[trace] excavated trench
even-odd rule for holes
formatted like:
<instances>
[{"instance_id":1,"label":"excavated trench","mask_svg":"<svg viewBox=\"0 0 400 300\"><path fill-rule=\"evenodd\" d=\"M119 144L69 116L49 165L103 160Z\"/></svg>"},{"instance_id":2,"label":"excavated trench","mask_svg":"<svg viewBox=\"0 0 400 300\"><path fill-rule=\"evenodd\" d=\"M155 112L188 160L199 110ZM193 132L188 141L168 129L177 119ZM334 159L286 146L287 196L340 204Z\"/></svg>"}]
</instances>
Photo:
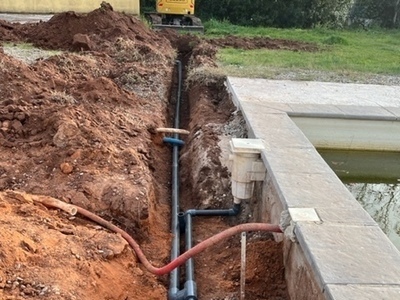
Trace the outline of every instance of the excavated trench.
<instances>
[{"instance_id":1,"label":"excavated trench","mask_svg":"<svg viewBox=\"0 0 400 300\"><path fill-rule=\"evenodd\" d=\"M71 218L60 212L32 203L31 195L56 198L92 211L125 230L137 241L148 258L155 266L168 264L172 237L170 233L171 213L171 146L162 142L155 128L174 126L177 78L173 74L173 44L177 49L184 68L180 128L188 130L190 134L179 136L185 143L179 152L180 212L192 209L229 209L233 205L227 161L229 140L233 137L246 138L245 123L233 104L224 86L224 77L206 72L204 66L214 66L216 48L197 37L179 35L167 32L155 35L138 20L104 8L83 16L71 13L57 15L49 21L34 25L18 25L0 22L2 41L32 42L37 46L66 51L32 62L23 62L2 48L0 52L0 113L1 128L0 135L0 207L2 230L0 234L0 298L19 297L38 299L45 296L52 300L101 299L165 299L170 285L168 275L157 277L147 272L120 236L103 229L82 217ZM240 235L225 240L194 257L194 273L199 299L239 299L240 263ZM266 233L248 233L247 249L246 299L288 299L284 275L282 246ZM239 216L193 217L193 245L235 225L256 221L254 207L244 202ZM185 282L185 268L181 267L179 283L181 289ZM185 243L181 241L179 250L184 251ZM98 28L91 26L96 21Z\"/></svg>"},{"instance_id":2,"label":"excavated trench","mask_svg":"<svg viewBox=\"0 0 400 300\"><path fill-rule=\"evenodd\" d=\"M230 183L230 174L226 164L229 151L229 142L231 138L246 138L246 132L244 119L234 106L224 84L225 80L223 76L209 74L207 81L186 80L194 59L192 55L198 51L190 46L197 44L189 40L178 43L179 60L183 63L183 88L181 96L180 128L190 131L189 135L180 137L186 144L180 150L179 166L180 170L180 211L184 212L190 209L230 209L233 205ZM194 279L197 284L198 299L239 299L240 263L240 236L237 235L205 251L194 258ZM247 250L246 299L288 299L284 275L283 259L281 245L275 242L270 233L250 233L248 237ZM253 207L248 203L243 203L239 216L213 216L193 217L193 240L195 244L234 225L257 221L253 216ZM177 75L171 90L170 112L169 121L173 124L176 101ZM185 286L185 267L180 272L180 288ZM181 238L181 254L185 249L184 238Z\"/></svg>"}]
</instances>

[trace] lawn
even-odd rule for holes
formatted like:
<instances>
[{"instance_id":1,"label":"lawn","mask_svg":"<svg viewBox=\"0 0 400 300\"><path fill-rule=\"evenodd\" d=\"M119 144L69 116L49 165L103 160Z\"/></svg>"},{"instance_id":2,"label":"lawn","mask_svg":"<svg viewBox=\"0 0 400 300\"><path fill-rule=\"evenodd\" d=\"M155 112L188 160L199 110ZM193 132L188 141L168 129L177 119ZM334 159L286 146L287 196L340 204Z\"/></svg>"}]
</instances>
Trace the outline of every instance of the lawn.
<instances>
[{"instance_id":1,"label":"lawn","mask_svg":"<svg viewBox=\"0 0 400 300\"><path fill-rule=\"evenodd\" d=\"M232 25L226 22L207 21L205 25L207 38L213 38L229 34L248 37L261 36L273 38L307 42L317 45L319 50L315 52L298 52L286 50L270 50L266 49L246 50L227 48L219 50L218 55L219 65L229 74L255 77L271 77L275 74L294 70L298 72L310 70L326 71L343 74L371 74L400 75L400 30L371 29L367 30L334 30L325 28L303 29L253 28Z\"/></svg>"}]
</instances>

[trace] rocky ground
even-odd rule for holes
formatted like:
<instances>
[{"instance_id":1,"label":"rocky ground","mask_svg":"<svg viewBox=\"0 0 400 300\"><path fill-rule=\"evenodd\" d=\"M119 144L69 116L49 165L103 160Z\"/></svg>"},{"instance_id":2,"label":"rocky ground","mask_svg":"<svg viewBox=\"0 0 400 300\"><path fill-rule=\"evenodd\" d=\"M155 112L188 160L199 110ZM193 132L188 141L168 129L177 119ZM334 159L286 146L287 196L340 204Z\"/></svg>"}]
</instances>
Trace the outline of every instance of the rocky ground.
<instances>
[{"instance_id":1,"label":"rocky ground","mask_svg":"<svg viewBox=\"0 0 400 300\"><path fill-rule=\"evenodd\" d=\"M123 238L78 215L72 217L61 211L51 209L32 201L32 195L51 197L86 208L125 230L139 243L148 258L154 265L161 266L169 262L170 246L170 211L171 151L156 131L158 127L172 127L176 86L175 59L181 59L190 78L184 89L181 126L190 132L181 151L182 187L182 209L231 207L229 171L221 162L222 145L232 136L245 137L243 122L233 106L223 86L224 76L207 76L195 70L207 66L215 66L216 47L269 47L313 51L315 46L264 39L240 39L233 37L207 42L196 36L179 35L172 31L153 32L138 19L115 12L106 4L86 15L69 12L56 15L47 22L20 24L0 21L0 193L0 299L75 299L79 300L100 299L167 299L168 276L157 277L148 272L137 260L134 252ZM240 237L235 237L195 257L196 277L200 299L239 299ZM247 299L288 299L284 279L281 245L274 242L269 235L250 234L248 245ZM238 220L217 218L196 220L194 234L196 243L238 222L251 220L251 210L247 210ZM21 43L30 43L34 46L22 47Z\"/></svg>"}]
</instances>

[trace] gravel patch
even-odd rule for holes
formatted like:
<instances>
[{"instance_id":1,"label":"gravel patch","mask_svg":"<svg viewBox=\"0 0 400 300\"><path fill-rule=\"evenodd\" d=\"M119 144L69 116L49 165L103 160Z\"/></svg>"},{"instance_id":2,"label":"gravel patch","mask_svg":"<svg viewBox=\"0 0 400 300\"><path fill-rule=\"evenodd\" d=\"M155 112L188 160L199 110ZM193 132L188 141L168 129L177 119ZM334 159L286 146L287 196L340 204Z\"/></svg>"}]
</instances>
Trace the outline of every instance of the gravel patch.
<instances>
[{"instance_id":1,"label":"gravel patch","mask_svg":"<svg viewBox=\"0 0 400 300\"><path fill-rule=\"evenodd\" d=\"M45 59L52 56L62 53L61 51L53 51L45 50L31 46L27 44L4 44L3 47L4 54L5 53L28 64L32 64L41 59Z\"/></svg>"}]
</instances>

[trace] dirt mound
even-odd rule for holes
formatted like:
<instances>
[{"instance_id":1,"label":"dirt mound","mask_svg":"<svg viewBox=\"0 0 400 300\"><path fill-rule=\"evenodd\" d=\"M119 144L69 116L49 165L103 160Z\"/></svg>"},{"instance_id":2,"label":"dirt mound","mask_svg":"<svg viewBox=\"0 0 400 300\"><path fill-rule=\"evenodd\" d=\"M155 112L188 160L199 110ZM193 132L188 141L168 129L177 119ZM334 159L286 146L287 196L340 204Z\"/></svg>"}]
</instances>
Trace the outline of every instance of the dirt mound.
<instances>
[{"instance_id":1,"label":"dirt mound","mask_svg":"<svg viewBox=\"0 0 400 300\"><path fill-rule=\"evenodd\" d=\"M303 51L309 51L313 52L318 50L318 47L314 44L289 40L279 39L274 39L267 37L246 37L228 36L221 38L215 38L210 40L210 43L219 47L227 47L238 48L246 50L258 49L263 48L275 50L280 50Z\"/></svg>"},{"instance_id":2,"label":"dirt mound","mask_svg":"<svg viewBox=\"0 0 400 300\"><path fill-rule=\"evenodd\" d=\"M162 299L166 289L157 281L155 277L145 276L136 261L135 256L125 240L118 235L112 234L95 225L83 221L75 220L72 224L66 216L56 211L49 211L43 207L35 206L23 195L9 191L0 193L0 205L1 223L0 240L2 244L0 251L1 262L0 277L0 299L45 299L63 300L86 299ZM121 285L122 281L127 281L127 285Z\"/></svg>"},{"instance_id":3,"label":"dirt mound","mask_svg":"<svg viewBox=\"0 0 400 300\"><path fill-rule=\"evenodd\" d=\"M57 15L48 23L10 25L6 22L1 23L5 33L1 35L1 41L30 41L48 48L74 49L74 37L78 34L88 37L93 43L92 52L78 54L67 52L40 60L31 66L0 51L0 149L2 160L0 164L0 190L18 190L34 194L53 196L89 209L118 224L136 237L154 263L163 263L169 256L169 223L163 221L169 209L165 199L168 199L168 163L170 156L163 145L153 143L155 127L164 127L168 121L166 116L175 52L168 40L155 34L135 19L115 12L109 7L103 7L87 15L68 13ZM57 232L53 236L40 219L58 219L55 212L51 215L28 203L22 205L33 214L25 218L19 212L21 204L3 196L0 206L11 218L0 222L10 225L0 238L2 246L0 257L8 257L2 263L0 278L0 298L5 300L7 295L19 296L22 292L32 298L39 297L38 283L48 288L46 294L51 299L126 299L128 294L135 299L165 298L165 289L160 280L149 276L142 277L145 282L129 270L128 261L134 262L133 254L124 248L121 254L107 259L85 252L85 241L99 234L89 227L85 233L70 236ZM20 245L23 239L38 251L28 254ZM81 261L71 256L70 247L77 250ZM15 287L17 284L31 287L26 291ZM129 278L137 278L137 291ZM87 245L94 250L98 241L94 237L94 244ZM76 226L66 221L61 226ZM56 265L55 270L50 273L48 267ZM16 250L20 251L18 255L8 255ZM105 293L111 282L113 289ZM114 263L116 270L108 272ZM66 272L71 275L67 278L61 275ZM117 238L117 245L124 244ZM101 274L97 275L97 269L102 269ZM19 263L21 267L13 267Z\"/></svg>"},{"instance_id":4,"label":"dirt mound","mask_svg":"<svg viewBox=\"0 0 400 300\"><path fill-rule=\"evenodd\" d=\"M15 27L16 26L4 20L0 20L0 37L2 41L12 41L17 39L17 38L13 32L13 30Z\"/></svg>"},{"instance_id":5,"label":"dirt mound","mask_svg":"<svg viewBox=\"0 0 400 300\"><path fill-rule=\"evenodd\" d=\"M143 42L148 46L158 46L165 40L146 27L138 18L115 12L111 6L103 3L101 7L87 14L79 14L71 11L55 15L47 22L43 22L29 25L19 29L19 34L28 41L37 46L50 49L60 49L76 51L83 50L91 50L98 51L104 47L104 43L113 43L118 38L122 37L126 39Z\"/></svg>"}]
</instances>

